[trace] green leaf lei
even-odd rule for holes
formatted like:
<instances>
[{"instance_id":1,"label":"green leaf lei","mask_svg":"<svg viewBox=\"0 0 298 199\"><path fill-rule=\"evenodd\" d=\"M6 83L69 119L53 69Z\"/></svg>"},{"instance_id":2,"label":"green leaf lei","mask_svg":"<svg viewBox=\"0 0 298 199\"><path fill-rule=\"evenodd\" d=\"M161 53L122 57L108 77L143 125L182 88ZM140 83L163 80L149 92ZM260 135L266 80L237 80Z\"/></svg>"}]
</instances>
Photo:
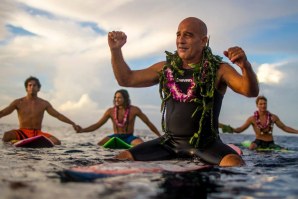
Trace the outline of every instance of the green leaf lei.
<instances>
[{"instance_id":1,"label":"green leaf lei","mask_svg":"<svg viewBox=\"0 0 298 199\"><path fill-rule=\"evenodd\" d=\"M206 115L210 115L211 121L210 123L212 131L212 135L215 139L218 135L217 132L214 128L213 121L213 115L214 93L215 88L216 72L219 66L222 61L222 57L215 55L213 55L208 41L206 46L203 51L202 59L201 63L197 64L193 64L189 65L193 68L193 79L196 85L193 90L199 90L196 97L190 101L198 104L197 108L192 115L192 117L198 112L196 111L202 110L202 114L199 123L199 130L196 132L194 134L190 140L190 144L192 144L195 148L199 147L200 138L200 134L202 130L203 126L203 122ZM167 134L165 120L164 118L167 100L173 95L167 85L168 80L166 74L166 69L169 68L172 72L176 80L178 75L184 76L184 72L181 68L183 64L182 59L178 55L177 50L173 53L165 51L166 55L166 62L160 74L159 84L159 88L160 96L162 100L161 108L162 114L162 130Z\"/></svg>"}]
</instances>

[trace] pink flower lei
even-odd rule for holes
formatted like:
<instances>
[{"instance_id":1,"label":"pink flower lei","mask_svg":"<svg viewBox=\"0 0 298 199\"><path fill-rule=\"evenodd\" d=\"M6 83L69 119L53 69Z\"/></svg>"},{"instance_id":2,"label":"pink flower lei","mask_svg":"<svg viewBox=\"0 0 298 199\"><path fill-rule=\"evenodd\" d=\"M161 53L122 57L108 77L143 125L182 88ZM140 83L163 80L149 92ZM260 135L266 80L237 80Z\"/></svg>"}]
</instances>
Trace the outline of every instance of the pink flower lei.
<instances>
[{"instance_id":1,"label":"pink flower lei","mask_svg":"<svg viewBox=\"0 0 298 199\"><path fill-rule=\"evenodd\" d=\"M118 108L116 105L114 108L114 119L116 126L123 128L126 124L128 120L128 118L130 107L128 107L125 111L124 117L122 121L123 122L119 122L117 116Z\"/></svg>"},{"instance_id":2,"label":"pink flower lei","mask_svg":"<svg viewBox=\"0 0 298 199\"><path fill-rule=\"evenodd\" d=\"M195 89L196 85L193 79L194 78L190 79L190 85L187 90L186 94L183 93L178 86L175 81L172 70L169 68L166 69L167 86L169 89L172 95L173 99L174 99L180 102L189 102L195 98L194 91L194 87Z\"/></svg>"},{"instance_id":3,"label":"pink flower lei","mask_svg":"<svg viewBox=\"0 0 298 199\"><path fill-rule=\"evenodd\" d=\"M272 130L272 126L271 128L272 122L272 116L270 112L268 110L266 116L266 121L265 125L262 124L260 120L260 116L258 111L256 111L255 110L254 115L256 122L257 127L261 130L261 134L265 133L262 131L268 128L269 128L269 132L273 131Z\"/></svg>"}]
</instances>

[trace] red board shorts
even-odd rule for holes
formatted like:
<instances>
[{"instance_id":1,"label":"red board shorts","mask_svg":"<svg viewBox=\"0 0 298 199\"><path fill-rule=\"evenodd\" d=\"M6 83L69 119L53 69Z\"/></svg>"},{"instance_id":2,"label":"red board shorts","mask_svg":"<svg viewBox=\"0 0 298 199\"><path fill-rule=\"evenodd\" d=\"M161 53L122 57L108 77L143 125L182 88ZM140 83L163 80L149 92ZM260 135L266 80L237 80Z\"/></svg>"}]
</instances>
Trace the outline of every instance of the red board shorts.
<instances>
[{"instance_id":1,"label":"red board shorts","mask_svg":"<svg viewBox=\"0 0 298 199\"><path fill-rule=\"evenodd\" d=\"M48 133L43 132L40 130L32 129L28 129L23 128L19 129L13 131L16 133L17 139L18 140L22 140L28 138L34 137L35 136L42 135L48 138L52 137L52 135Z\"/></svg>"}]
</instances>

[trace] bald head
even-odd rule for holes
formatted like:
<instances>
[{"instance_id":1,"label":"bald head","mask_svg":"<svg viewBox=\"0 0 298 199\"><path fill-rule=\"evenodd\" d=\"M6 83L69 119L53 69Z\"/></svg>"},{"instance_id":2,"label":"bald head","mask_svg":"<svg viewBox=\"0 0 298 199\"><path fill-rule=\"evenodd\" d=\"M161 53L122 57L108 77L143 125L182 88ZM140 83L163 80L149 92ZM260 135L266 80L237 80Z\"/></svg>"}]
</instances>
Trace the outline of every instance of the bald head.
<instances>
[{"instance_id":1,"label":"bald head","mask_svg":"<svg viewBox=\"0 0 298 199\"><path fill-rule=\"evenodd\" d=\"M183 24L187 24L189 26L193 27L197 32L201 34L201 36L207 36L207 27L205 23L201 20L195 17L188 17L181 21L181 24L180 22L179 26Z\"/></svg>"}]
</instances>

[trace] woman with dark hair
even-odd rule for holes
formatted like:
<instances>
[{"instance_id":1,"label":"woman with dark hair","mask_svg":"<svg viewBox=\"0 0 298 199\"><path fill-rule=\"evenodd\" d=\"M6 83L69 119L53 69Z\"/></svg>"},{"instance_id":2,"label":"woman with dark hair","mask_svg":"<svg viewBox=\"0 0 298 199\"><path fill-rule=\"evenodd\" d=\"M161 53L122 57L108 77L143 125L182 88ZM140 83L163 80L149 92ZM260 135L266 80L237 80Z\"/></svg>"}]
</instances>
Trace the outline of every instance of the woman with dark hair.
<instances>
[{"instance_id":1,"label":"woman with dark hair","mask_svg":"<svg viewBox=\"0 0 298 199\"><path fill-rule=\"evenodd\" d=\"M106 111L100 120L94 124L91 125L78 131L78 133L89 132L96 131L94 130L98 129L108 121L108 119L112 119L113 127L114 134L108 135L110 136L105 137L100 141L99 141L98 145L104 145L107 141L113 137L117 137L121 139L130 145L134 146L143 142L141 138L133 135L134 131L134 126L136 117L139 117L150 129L152 131L158 136L160 136L160 134L156 127L152 123L148 118L141 110L141 109L135 106L131 105L130 99L127 90L122 89L115 92L113 103L115 105L106 110Z\"/></svg>"}]
</instances>

